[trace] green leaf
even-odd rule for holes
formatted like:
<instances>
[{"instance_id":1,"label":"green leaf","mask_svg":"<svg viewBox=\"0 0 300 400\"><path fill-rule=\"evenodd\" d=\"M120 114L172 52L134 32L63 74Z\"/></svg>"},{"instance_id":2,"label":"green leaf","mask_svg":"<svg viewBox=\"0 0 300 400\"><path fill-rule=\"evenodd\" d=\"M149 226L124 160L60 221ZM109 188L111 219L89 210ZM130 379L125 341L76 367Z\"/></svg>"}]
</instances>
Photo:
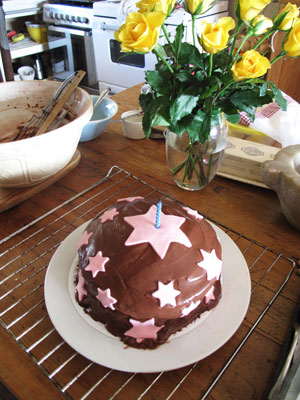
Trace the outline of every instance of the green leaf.
<instances>
[{"instance_id":1,"label":"green leaf","mask_svg":"<svg viewBox=\"0 0 300 400\"><path fill-rule=\"evenodd\" d=\"M143 128L144 132L147 138L150 136L152 126L158 125L165 126L170 126L169 111L169 103L168 98L161 96L154 99L150 102L149 101L145 102L145 98L140 104L144 112L143 121L142 120ZM142 94L139 98L141 99ZM143 96L148 96L147 94Z\"/></svg>"},{"instance_id":2,"label":"green leaf","mask_svg":"<svg viewBox=\"0 0 300 400\"><path fill-rule=\"evenodd\" d=\"M186 42L183 42L180 49L180 53L178 55L178 63L182 65L192 65L195 67L199 68L203 68L203 61L206 57L207 59L207 54L201 54L197 48L190 44Z\"/></svg>"},{"instance_id":3,"label":"green leaf","mask_svg":"<svg viewBox=\"0 0 300 400\"><path fill-rule=\"evenodd\" d=\"M173 122L179 120L185 116L191 113L196 106L197 105L198 97L187 91L177 96L173 102L171 103L170 110L171 121Z\"/></svg>"},{"instance_id":4,"label":"green leaf","mask_svg":"<svg viewBox=\"0 0 300 400\"><path fill-rule=\"evenodd\" d=\"M171 89L170 85L171 81L171 75L169 71L170 70L164 69L166 70L160 69L162 70L158 70L146 71L145 75L146 79L147 82L151 85L152 89L158 93L163 94L167 94L169 93Z\"/></svg>"},{"instance_id":5,"label":"green leaf","mask_svg":"<svg viewBox=\"0 0 300 400\"><path fill-rule=\"evenodd\" d=\"M274 96L274 99L275 101L283 111L286 111L287 109L287 101L284 97L281 91L276 85L271 82L267 82L270 84L270 87Z\"/></svg>"},{"instance_id":6,"label":"green leaf","mask_svg":"<svg viewBox=\"0 0 300 400\"><path fill-rule=\"evenodd\" d=\"M183 24L180 24L176 29L176 33L175 38L173 44L173 48L175 53L175 57L177 60L180 53L182 42L184 30L184 28Z\"/></svg>"}]
</instances>

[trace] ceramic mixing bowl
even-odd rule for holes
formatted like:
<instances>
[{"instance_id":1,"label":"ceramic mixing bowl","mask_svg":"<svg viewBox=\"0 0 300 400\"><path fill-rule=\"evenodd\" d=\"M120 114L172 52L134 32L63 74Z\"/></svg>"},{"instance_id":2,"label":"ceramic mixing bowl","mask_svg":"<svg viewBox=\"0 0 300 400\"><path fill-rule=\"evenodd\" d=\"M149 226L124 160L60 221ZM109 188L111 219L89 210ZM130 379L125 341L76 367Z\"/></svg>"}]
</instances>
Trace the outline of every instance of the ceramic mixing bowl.
<instances>
[{"instance_id":1,"label":"ceramic mixing bowl","mask_svg":"<svg viewBox=\"0 0 300 400\"><path fill-rule=\"evenodd\" d=\"M100 136L103 131L111 120L116 114L118 110L118 106L116 102L109 98L104 98L100 103L94 110L91 119L83 128L80 140L80 142L84 142L89 141L95 139ZM98 96L93 95L92 98L93 104L95 104L98 98Z\"/></svg>"},{"instance_id":2,"label":"ceramic mixing bowl","mask_svg":"<svg viewBox=\"0 0 300 400\"><path fill-rule=\"evenodd\" d=\"M69 163L75 153L83 127L90 119L93 111L92 100L89 94L80 88L76 88L68 102L68 108L73 117L71 121L65 120L62 126L56 129L37 136L21 140L11 141L18 131L20 126L28 121L44 107L49 103L60 82L50 81L20 81L0 83L0 187L23 187L37 184L45 180L59 171Z\"/></svg>"}]
</instances>

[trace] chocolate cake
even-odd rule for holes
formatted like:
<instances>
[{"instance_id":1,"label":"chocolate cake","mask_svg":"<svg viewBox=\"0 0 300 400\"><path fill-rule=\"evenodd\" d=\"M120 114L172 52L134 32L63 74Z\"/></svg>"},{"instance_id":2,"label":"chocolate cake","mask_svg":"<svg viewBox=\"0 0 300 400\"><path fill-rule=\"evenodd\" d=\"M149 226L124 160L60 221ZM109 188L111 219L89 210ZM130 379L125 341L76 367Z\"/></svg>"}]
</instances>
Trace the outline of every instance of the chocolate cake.
<instances>
[{"instance_id":1,"label":"chocolate cake","mask_svg":"<svg viewBox=\"0 0 300 400\"><path fill-rule=\"evenodd\" d=\"M172 334L179 331L206 311L210 310L216 306L221 296L221 284L220 279L222 262L221 245L212 226L196 211L164 198L158 206L153 200L137 197L131 198L119 199L117 203L103 211L89 223L78 244L78 269L76 279L76 300L93 319L102 322L111 334L120 337L123 342L132 347L153 349L166 342ZM162 204L161 212L157 212L157 208Z\"/></svg>"}]
</instances>

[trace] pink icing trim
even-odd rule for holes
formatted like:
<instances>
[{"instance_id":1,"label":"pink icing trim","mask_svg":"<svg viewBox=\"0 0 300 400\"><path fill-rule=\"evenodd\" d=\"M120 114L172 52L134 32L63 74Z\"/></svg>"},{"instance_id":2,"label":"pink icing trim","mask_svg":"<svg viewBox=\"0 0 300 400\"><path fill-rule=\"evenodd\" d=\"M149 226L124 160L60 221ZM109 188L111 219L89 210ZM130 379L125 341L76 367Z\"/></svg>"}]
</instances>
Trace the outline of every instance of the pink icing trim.
<instances>
[{"instance_id":1,"label":"pink icing trim","mask_svg":"<svg viewBox=\"0 0 300 400\"><path fill-rule=\"evenodd\" d=\"M92 232L88 233L87 231L84 231L83 235L82 235L78 244L77 249L81 249L79 248L83 245L88 245L88 241L89 237L94 233Z\"/></svg>"},{"instance_id":2,"label":"pink icing trim","mask_svg":"<svg viewBox=\"0 0 300 400\"><path fill-rule=\"evenodd\" d=\"M198 300L195 302L192 301L189 306L185 307L182 311L182 315L181 315L182 317L186 316L192 312L193 310L197 308L200 303L200 300Z\"/></svg>"},{"instance_id":3,"label":"pink icing trim","mask_svg":"<svg viewBox=\"0 0 300 400\"><path fill-rule=\"evenodd\" d=\"M188 207L183 207L183 208L186 212L192 216L196 217L195 218L200 220L203 219L203 216L198 213L199 212L195 210Z\"/></svg>"},{"instance_id":4,"label":"pink icing trim","mask_svg":"<svg viewBox=\"0 0 300 400\"><path fill-rule=\"evenodd\" d=\"M204 298L205 305L206 303L207 305L210 300L215 300L214 291L214 287L211 287L207 293L206 294Z\"/></svg>"},{"instance_id":5,"label":"pink icing trim","mask_svg":"<svg viewBox=\"0 0 300 400\"><path fill-rule=\"evenodd\" d=\"M176 298L181 292L175 289L174 288L174 281L172 281L167 284L163 284L162 282L158 282L158 290L152 293L152 296L156 298L160 301L160 308L162 308L167 304L169 304L174 307L176 306Z\"/></svg>"},{"instance_id":6,"label":"pink icing trim","mask_svg":"<svg viewBox=\"0 0 300 400\"><path fill-rule=\"evenodd\" d=\"M97 288L98 294L96 297L106 309L107 307L112 308L110 309L115 310L115 307L112 305L114 304L118 301L117 300L111 296L111 292L109 288L103 291L99 288Z\"/></svg>"},{"instance_id":7,"label":"pink icing trim","mask_svg":"<svg viewBox=\"0 0 300 400\"><path fill-rule=\"evenodd\" d=\"M219 279L221 273L222 261L217 257L214 248L211 253L205 252L204 250L200 250L201 255L202 253L203 259L201 262L197 263L198 266L203 268L206 270L207 274L207 280L211 280L214 278Z\"/></svg>"},{"instance_id":8,"label":"pink icing trim","mask_svg":"<svg viewBox=\"0 0 300 400\"><path fill-rule=\"evenodd\" d=\"M124 335L129 336L135 338L137 343L141 343L144 339L148 339L147 338L156 340L157 338L157 332L162 329L165 325L159 326L159 327L155 325L155 321L154 318L153 318L143 322L131 319L129 320L133 327L124 333Z\"/></svg>"},{"instance_id":9,"label":"pink icing trim","mask_svg":"<svg viewBox=\"0 0 300 400\"><path fill-rule=\"evenodd\" d=\"M124 201L131 202L135 200L142 199L144 199L144 197L140 196L136 196L134 197L130 197L119 199L116 201L120 202Z\"/></svg>"},{"instance_id":10,"label":"pink icing trim","mask_svg":"<svg viewBox=\"0 0 300 400\"><path fill-rule=\"evenodd\" d=\"M76 288L78 296L79 301L82 301L83 297L87 295L87 292L84 285L85 285L85 281L83 277L82 272L83 271L79 270L78 277L78 282L76 286Z\"/></svg>"},{"instance_id":11,"label":"pink icing trim","mask_svg":"<svg viewBox=\"0 0 300 400\"><path fill-rule=\"evenodd\" d=\"M99 219L102 224L110 220L112 221L115 216L119 214L115 207L104 212L99 218Z\"/></svg>"},{"instance_id":12,"label":"pink icing trim","mask_svg":"<svg viewBox=\"0 0 300 400\"><path fill-rule=\"evenodd\" d=\"M157 205L152 205L146 214L127 217L123 217L125 221L135 229L133 231L125 242L125 246L135 245L148 242L161 259L163 259L168 250L170 243L174 242L182 244L188 247L192 246L190 241L188 238L180 228L180 226L187 220L183 217L171 215L167 215L161 212L160 221L160 228L155 228L156 213Z\"/></svg>"},{"instance_id":13,"label":"pink icing trim","mask_svg":"<svg viewBox=\"0 0 300 400\"><path fill-rule=\"evenodd\" d=\"M93 257L89 257L89 263L86 267L85 270L87 271L91 271L94 278L97 276L98 272L105 272L105 265L109 260L109 258L107 257L103 257L101 251L100 251Z\"/></svg>"}]
</instances>

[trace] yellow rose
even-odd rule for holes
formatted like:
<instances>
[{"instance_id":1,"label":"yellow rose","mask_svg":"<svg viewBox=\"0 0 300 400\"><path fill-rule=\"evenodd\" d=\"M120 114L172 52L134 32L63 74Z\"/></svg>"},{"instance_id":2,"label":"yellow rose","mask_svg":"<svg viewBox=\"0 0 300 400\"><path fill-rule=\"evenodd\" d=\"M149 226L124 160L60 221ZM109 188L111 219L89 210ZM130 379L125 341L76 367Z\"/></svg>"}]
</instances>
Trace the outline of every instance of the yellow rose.
<instances>
[{"instance_id":1,"label":"yellow rose","mask_svg":"<svg viewBox=\"0 0 300 400\"><path fill-rule=\"evenodd\" d=\"M176 2L176 0L142 0L135 4L138 8L140 13L141 12L150 12L154 10L163 12L167 14L171 5L172 10Z\"/></svg>"},{"instance_id":2,"label":"yellow rose","mask_svg":"<svg viewBox=\"0 0 300 400\"><path fill-rule=\"evenodd\" d=\"M251 78L256 78L264 75L271 66L271 65L268 59L260 54L257 50L249 50L244 53L240 61L235 61L231 69L233 77L235 81L239 81Z\"/></svg>"},{"instance_id":3,"label":"yellow rose","mask_svg":"<svg viewBox=\"0 0 300 400\"><path fill-rule=\"evenodd\" d=\"M271 0L238 0L239 5L240 9L240 16L243 21L250 21L254 18L270 3L271 3Z\"/></svg>"},{"instance_id":4,"label":"yellow rose","mask_svg":"<svg viewBox=\"0 0 300 400\"><path fill-rule=\"evenodd\" d=\"M289 33L287 39L284 44L283 48L286 52L287 56L292 57L296 57L300 56L300 19L296 17L293 27Z\"/></svg>"},{"instance_id":5,"label":"yellow rose","mask_svg":"<svg viewBox=\"0 0 300 400\"><path fill-rule=\"evenodd\" d=\"M135 52L148 53L156 46L159 36L160 28L166 17L166 14L158 11L143 13L133 12L128 15L125 24L121 25L119 29L114 34L115 39L121 43L121 52Z\"/></svg>"},{"instance_id":6,"label":"yellow rose","mask_svg":"<svg viewBox=\"0 0 300 400\"><path fill-rule=\"evenodd\" d=\"M201 33L200 42L205 51L211 54L217 53L227 47L229 36L229 31L235 27L235 23L232 17L220 17L217 23L206 23L204 20L201 27Z\"/></svg>"},{"instance_id":7,"label":"yellow rose","mask_svg":"<svg viewBox=\"0 0 300 400\"><path fill-rule=\"evenodd\" d=\"M264 33L270 28L273 26L273 23L271 19L266 17L262 15L258 15L258 16L254 18L252 25L254 29L255 35L260 35Z\"/></svg>"},{"instance_id":8,"label":"yellow rose","mask_svg":"<svg viewBox=\"0 0 300 400\"><path fill-rule=\"evenodd\" d=\"M185 0L185 7L188 12L192 15L196 14L201 14L205 12L206 12L210 5L214 0ZM197 11L198 9L198 13Z\"/></svg>"},{"instance_id":9,"label":"yellow rose","mask_svg":"<svg viewBox=\"0 0 300 400\"><path fill-rule=\"evenodd\" d=\"M280 13L275 17L274 22L275 24L277 20L277 19L281 17L284 13L287 13L283 20L278 27L278 29L282 31L286 31L292 28L294 21L299 15L299 11L296 5L295 4L287 3L286 5Z\"/></svg>"},{"instance_id":10,"label":"yellow rose","mask_svg":"<svg viewBox=\"0 0 300 400\"><path fill-rule=\"evenodd\" d=\"M136 7L140 10L138 11L143 13L145 12L149 12L153 11L155 6L158 1L159 0L142 0L136 3Z\"/></svg>"}]
</instances>

